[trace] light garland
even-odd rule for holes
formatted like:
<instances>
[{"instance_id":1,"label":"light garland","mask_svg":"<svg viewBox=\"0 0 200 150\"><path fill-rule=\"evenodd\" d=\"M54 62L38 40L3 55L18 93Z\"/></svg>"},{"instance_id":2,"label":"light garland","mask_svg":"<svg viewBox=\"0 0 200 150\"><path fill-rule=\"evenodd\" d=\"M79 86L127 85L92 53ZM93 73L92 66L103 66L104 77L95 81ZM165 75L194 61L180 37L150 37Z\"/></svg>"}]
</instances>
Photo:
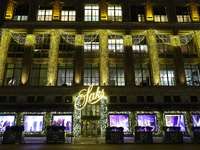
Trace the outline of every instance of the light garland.
<instances>
[{"instance_id":1,"label":"light garland","mask_svg":"<svg viewBox=\"0 0 200 150\"><path fill-rule=\"evenodd\" d=\"M134 45L138 44L144 40L146 36L147 32L148 31L145 31L139 34L133 34L132 37L132 44L136 44Z\"/></svg>"},{"instance_id":2,"label":"light garland","mask_svg":"<svg viewBox=\"0 0 200 150\"><path fill-rule=\"evenodd\" d=\"M106 129L108 126L108 116L107 103L107 99L102 99L100 103L101 107L100 105L100 118L101 132L101 136L104 137L105 137L106 133Z\"/></svg>"},{"instance_id":3,"label":"light garland","mask_svg":"<svg viewBox=\"0 0 200 150\"><path fill-rule=\"evenodd\" d=\"M129 129L129 132L125 132L125 134L132 134L133 133L132 124L132 113L129 111L119 111L121 112L115 111L110 111L109 110L107 119L109 116L109 115L113 115L111 114L118 115L124 115L128 114L129 118L128 116ZM109 119L107 124L108 124L109 127Z\"/></svg>"},{"instance_id":4,"label":"light garland","mask_svg":"<svg viewBox=\"0 0 200 150\"><path fill-rule=\"evenodd\" d=\"M7 54L9 43L11 37L10 35L10 31L7 29L2 29L2 36L1 40L0 53L0 86L3 85L3 79L5 66L6 62Z\"/></svg>"},{"instance_id":5,"label":"light garland","mask_svg":"<svg viewBox=\"0 0 200 150\"><path fill-rule=\"evenodd\" d=\"M156 111L136 111L135 114L135 120L138 120L137 115L141 114L146 115L152 115L150 114L156 115L156 120L158 131L159 132L153 132L154 135L161 135L162 134L161 130L162 132L161 126L163 126L159 123L161 122L161 117L160 112ZM135 126L138 126L137 122L135 122Z\"/></svg>"},{"instance_id":6,"label":"light garland","mask_svg":"<svg viewBox=\"0 0 200 150\"><path fill-rule=\"evenodd\" d=\"M46 122L46 117L47 119L46 114L46 112L22 112L21 115L21 126L25 125L22 123L24 123L24 119L25 115L43 115L44 117L43 124L43 128L42 126L43 130L44 131L38 132L25 132L25 135L35 135L33 136L39 135L43 135L44 137L45 133L45 130L44 130L47 125Z\"/></svg>"},{"instance_id":7,"label":"light garland","mask_svg":"<svg viewBox=\"0 0 200 150\"><path fill-rule=\"evenodd\" d=\"M52 32L50 38L50 42L51 40L50 44L49 59L48 65L47 78L47 86L55 86L57 77L57 67L58 59L59 43L60 39L58 33L60 33L56 30L52 30Z\"/></svg>"},{"instance_id":8,"label":"light garland","mask_svg":"<svg viewBox=\"0 0 200 150\"><path fill-rule=\"evenodd\" d=\"M197 30L194 32L195 41L196 41L196 48L197 48L197 52L199 57L200 56L200 40L199 40L200 39L200 31L199 30ZM199 62L200 62L200 59L199 59ZM199 58L200 58L200 57Z\"/></svg>"},{"instance_id":9,"label":"light garland","mask_svg":"<svg viewBox=\"0 0 200 150\"><path fill-rule=\"evenodd\" d=\"M11 35L14 40L18 43L21 44L25 44L26 38L26 34L16 33L15 32L11 31Z\"/></svg>"},{"instance_id":10,"label":"light garland","mask_svg":"<svg viewBox=\"0 0 200 150\"><path fill-rule=\"evenodd\" d=\"M96 32L89 34L85 34L84 37L84 43L85 45L90 44L98 37L100 30L97 30Z\"/></svg>"},{"instance_id":11,"label":"light garland","mask_svg":"<svg viewBox=\"0 0 200 150\"><path fill-rule=\"evenodd\" d=\"M184 133L190 134L190 129L188 125L188 120L186 116L187 116L187 115L186 111L164 111L163 115L163 119L164 121L163 120L164 125L166 125L166 121L164 117L166 116L164 115L175 114L173 115L179 114L183 114L184 118L184 123L186 128L186 132Z\"/></svg>"}]
</instances>

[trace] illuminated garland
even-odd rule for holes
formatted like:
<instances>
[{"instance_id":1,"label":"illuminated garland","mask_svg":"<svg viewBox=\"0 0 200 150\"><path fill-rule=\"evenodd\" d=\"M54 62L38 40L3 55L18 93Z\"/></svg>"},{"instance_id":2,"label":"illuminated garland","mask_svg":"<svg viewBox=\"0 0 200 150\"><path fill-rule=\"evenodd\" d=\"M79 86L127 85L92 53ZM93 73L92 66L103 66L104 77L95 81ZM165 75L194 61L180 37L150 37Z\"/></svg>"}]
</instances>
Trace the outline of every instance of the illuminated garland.
<instances>
[{"instance_id":1,"label":"illuminated garland","mask_svg":"<svg viewBox=\"0 0 200 150\"><path fill-rule=\"evenodd\" d=\"M51 40L50 44L49 59L48 65L47 78L47 86L55 86L57 77L57 67L58 59L59 43L60 39L58 33L60 33L56 30L52 30L52 32L50 38L50 42Z\"/></svg>"},{"instance_id":2,"label":"illuminated garland","mask_svg":"<svg viewBox=\"0 0 200 150\"><path fill-rule=\"evenodd\" d=\"M46 124L46 120L47 116L46 118L46 112L22 112L21 115L21 126L25 125L22 123L24 123L24 119L25 115L44 115L43 126L42 128L45 129L45 127L49 124ZM33 136L39 135L43 135L44 137L45 133L45 130L44 130L40 132L25 132L25 135L35 135Z\"/></svg>"},{"instance_id":3,"label":"illuminated garland","mask_svg":"<svg viewBox=\"0 0 200 150\"><path fill-rule=\"evenodd\" d=\"M161 135L162 134L161 130L162 132L161 126L163 125L160 124L161 120L161 116L160 112L156 111L136 111L135 114L135 120L138 120L137 115L142 114L147 115L151 115L152 114L156 115L156 120L158 131L159 132L153 132L154 135ZM135 126L138 126L138 124L139 123L135 122Z\"/></svg>"},{"instance_id":4,"label":"illuminated garland","mask_svg":"<svg viewBox=\"0 0 200 150\"><path fill-rule=\"evenodd\" d=\"M25 44L26 38L26 34L16 33L15 32L11 31L11 35L14 40L18 43L21 44Z\"/></svg>"},{"instance_id":5,"label":"illuminated garland","mask_svg":"<svg viewBox=\"0 0 200 150\"><path fill-rule=\"evenodd\" d=\"M146 36L147 32L148 31L145 31L139 34L133 34L132 37L132 43L134 44L138 44L144 40Z\"/></svg>"},{"instance_id":6,"label":"illuminated garland","mask_svg":"<svg viewBox=\"0 0 200 150\"><path fill-rule=\"evenodd\" d=\"M164 117L166 116L164 115L171 114L183 114L184 118L184 121L186 129L186 133L189 134L190 134L190 130L191 131L189 127L188 126L188 120L186 116L187 116L187 115L186 111L165 111L163 114L163 118L164 122L163 120L164 125L166 125L166 121Z\"/></svg>"},{"instance_id":7,"label":"illuminated garland","mask_svg":"<svg viewBox=\"0 0 200 150\"><path fill-rule=\"evenodd\" d=\"M81 134L81 110L75 109L74 109L73 124L73 134L75 137L79 137ZM76 105L79 107L81 107L81 100L77 97L75 97L76 101Z\"/></svg>"},{"instance_id":8,"label":"illuminated garland","mask_svg":"<svg viewBox=\"0 0 200 150\"><path fill-rule=\"evenodd\" d=\"M200 56L200 40L199 39L200 39L200 31L198 30L198 31L197 30L194 32L195 41L196 41L197 53L198 53L198 55ZM199 59L199 62L200 62L200 59ZM199 57L200 58L200 57Z\"/></svg>"},{"instance_id":9,"label":"illuminated garland","mask_svg":"<svg viewBox=\"0 0 200 150\"><path fill-rule=\"evenodd\" d=\"M100 108L100 118L101 132L101 136L104 137L105 137L106 133L106 129L108 126L109 125L108 120L108 114L107 110L108 112L107 107L107 99L102 99L100 105L101 105Z\"/></svg>"},{"instance_id":10,"label":"illuminated garland","mask_svg":"<svg viewBox=\"0 0 200 150\"><path fill-rule=\"evenodd\" d=\"M132 113L129 111L119 111L121 112L115 111L110 111L108 114L108 118L107 116L108 119L109 115L115 114L116 115L123 115L128 114L129 118L128 117L129 128L129 132L125 132L125 134L132 134L133 133L132 124ZM108 125L109 127L109 118L107 123Z\"/></svg>"}]
</instances>

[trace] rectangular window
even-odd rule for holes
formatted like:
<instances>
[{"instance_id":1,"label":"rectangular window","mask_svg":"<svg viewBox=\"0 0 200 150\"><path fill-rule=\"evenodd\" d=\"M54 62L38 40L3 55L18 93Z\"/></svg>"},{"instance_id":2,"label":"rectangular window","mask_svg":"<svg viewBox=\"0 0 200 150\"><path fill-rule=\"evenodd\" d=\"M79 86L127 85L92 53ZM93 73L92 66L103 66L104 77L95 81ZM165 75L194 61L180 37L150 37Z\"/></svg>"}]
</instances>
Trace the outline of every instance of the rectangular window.
<instances>
[{"instance_id":1,"label":"rectangular window","mask_svg":"<svg viewBox=\"0 0 200 150\"><path fill-rule=\"evenodd\" d=\"M92 4L94 5L90 4L86 4L85 7L85 14L84 21L99 21L99 5Z\"/></svg>"},{"instance_id":2,"label":"rectangular window","mask_svg":"<svg viewBox=\"0 0 200 150\"><path fill-rule=\"evenodd\" d=\"M16 21L27 21L28 19L29 7L28 3L27 5L15 5L14 15L13 20Z\"/></svg>"},{"instance_id":3,"label":"rectangular window","mask_svg":"<svg viewBox=\"0 0 200 150\"><path fill-rule=\"evenodd\" d=\"M84 67L84 86L88 86L92 85L97 86L99 85L99 65L97 64L85 64Z\"/></svg>"},{"instance_id":4,"label":"rectangular window","mask_svg":"<svg viewBox=\"0 0 200 150\"><path fill-rule=\"evenodd\" d=\"M108 38L108 51L111 52L124 52L124 50L123 37L120 35L109 35Z\"/></svg>"},{"instance_id":5,"label":"rectangular window","mask_svg":"<svg viewBox=\"0 0 200 150\"><path fill-rule=\"evenodd\" d=\"M53 13L52 6L39 6L38 10L37 21L52 21L52 15Z\"/></svg>"},{"instance_id":6,"label":"rectangular window","mask_svg":"<svg viewBox=\"0 0 200 150\"><path fill-rule=\"evenodd\" d=\"M114 86L125 86L125 82L124 69L124 65L122 64L110 64L109 69L109 85Z\"/></svg>"},{"instance_id":7,"label":"rectangular window","mask_svg":"<svg viewBox=\"0 0 200 150\"><path fill-rule=\"evenodd\" d=\"M108 5L108 20L111 21L122 21L122 10L121 5L111 4L113 5Z\"/></svg>"},{"instance_id":8,"label":"rectangular window","mask_svg":"<svg viewBox=\"0 0 200 150\"><path fill-rule=\"evenodd\" d=\"M180 96L173 96L174 102L181 102L181 100Z\"/></svg>"},{"instance_id":9,"label":"rectangular window","mask_svg":"<svg viewBox=\"0 0 200 150\"><path fill-rule=\"evenodd\" d=\"M28 96L27 99L27 103L34 103L35 97L36 96Z\"/></svg>"},{"instance_id":10,"label":"rectangular window","mask_svg":"<svg viewBox=\"0 0 200 150\"><path fill-rule=\"evenodd\" d=\"M145 11L144 6L131 6L131 21L134 22L145 22Z\"/></svg>"},{"instance_id":11,"label":"rectangular window","mask_svg":"<svg viewBox=\"0 0 200 150\"><path fill-rule=\"evenodd\" d=\"M137 102L140 103L144 103L145 101L144 96L137 96Z\"/></svg>"},{"instance_id":12,"label":"rectangular window","mask_svg":"<svg viewBox=\"0 0 200 150\"><path fill-rule=\"evenodd\" d=\"M7 97L5 96L0 96L0 103L6 103L6 101Z\"/></svg>"},{"instance_id":13,"label":"rectangular window","mask_svg":"<svg viewBox=\"0 0 200 150\"><path fill-rule=\"evenodd\" d=\"M47 64L33 64L31 78L31 85L34 86L46 86L47 74Z\"/></svg>"},{"instance_id":14,"label":"rectangular window","mask_svg":"<svg viewBox=\"0 0 200 150\"><path fill-rule=\"evenodd\" d=\"M148 48L147 43L145 38L144 40L142 40L139 44L135 45L132 45L133 54L134 58L148 58L149 57L148 52Z\"/></svg>"},{"instance_id":15,"label":"rectangular window","mask_svg":"<svg viewBox=\"0 0 200 150\"><path fill-rule=\"evenodd\" d=\"M17 101L17 96L10 96L9 99L9 103L16 103Z\"/></svg>"},{"instance_id":16,"label":"rectangular window","mask_svg":"<svg viewBox=\"0 0 200 150\"><path fill-rule=\"evenodd\" d=\"M26 37L24 36L17 36L19 37L15 37L15 39L11 38L11 40L9 44L9 48L8 50L7 57L12 58L23 58L23 56L24 48L25 48L24 44L21 44L17 43L21 41L19 40L25 40Z\"/></svg>"},{"instance_id":17,"label":"rectangular window","mask_svg":"<svg viewBox=\"0 0 200 150\"><path fill-rule=\"evenodd\" d=\"M37 103L44 103L45 97L46 96L38 96L37 99Z\"/></svg>"},{"instance_id":18,"label":"rectangular window","mask_svg":"<svg viewBox=\"0 0 200 150\"><path fill-rule=\"evenodd\" d=\"M189 7L176 7L176 11L177 19L178 22L191 22L190 14L189 11Z\"/></svg>"},{"instance_id":19,"label":"rectangular window","mask_svg":"<svg viewBox=\"0 0 200 150\"><path fill-rule=\"evenodd\" d=\"M200 73L198 64L184 64L184 65L186 80L187 85L192 86L199 86L200 84Z\"/></svg>"},{"instance_id":20,"label":"rectangular window","mask_svg":"<svg viewBox=\"0 0 200 150\"><path fill-rule=\"evenodd\" d=\"M76 21L76 7L74 6L63 6L61 13L61 21Z\"/></svg>"},{"instance_id":21,"label":"rectangular window","mask_svg":"<svg viewBox=\"0 0 200 150\"><path fill-rule=\"evenodd\" d=\"M74 73L73 68L73 64L59 64L58 69L58 73L57 86L72 86L73 84L73 71Z\"/></svg>"},{"instance_id":22,"label":"rectangular window","mask_svg":"<svg viewBox=\"0 0 200 150\"><path fill-rule=\"evenodd\" d=\"M85 35L84 40L85 41L84 48L84 52L99 52L99 36L95 35Z\"/></svg>"},{"instance_id":23,"label":"rectangular window","mask_svg":"<svg viewBox=\"0 0 200 150\"><path fill-rule=\"evenodd\" d=\"M152 96L147 96L147 102L154 102L154 97Z\"/></svg>"},{"instance_id":24,"label":"rectangular window","mask_svg":"<svg viewBox=\"0 0 200 150\"><path fill-rule=\"evenodd\" d=\"M55 96L55 103L62 103L62 96Z\"/></svg>"},{"instance_id":25,"label":"rectangular window","mask_svg":"<svg viewBox=\"0 0 200 150\"><path fill-rule=\"evenodd\" d=\"M5 76L4 85L7 86L19 86L21 81L21 79L22 65L20 64L7 64L6 67Z\"/></svg>"},{"instance_id":26,"label":"rectangular window","mask_svg":"<svg viewBox=\"0 0 200 150\"><path fill-rule=\"evenodd\" d=\"M171 86L175 86L175 82L174 71L174 66L171 64L161 64L160 67L160 71L161 69L160 73L161 83L162 85Z\"/></svg>"},{"instance_id":27,"label":"rectangular window","mask_svg":"<svg viewBox=\"0 0 200 150\"><path fill-rule=\"evenodd\" d=\"M135 85L140 86L144 86L151 85L150 77L150 73L149 64L134 64L135 76Z\"/></svg>"},{"instance_id":28,"label":"rectangular window","mask_svg":"<svg viewBox=\"0 0 200 150\"><path fill-rule=\"evenodd\" d=\"M183 58L198 58L198 54L196 48L196 46L193 42L193 40L191 40L185 45L183 45L181 46ZM180 40L182 40L181 38ZM183 40L185 40L184 38Z\"/></svg>"},{"instance_id":29,"label":"rectangular window","mask_svg":"<svg viewBox=\"0 0 200 150\"><path fill-rule=\"evenodd\" d=\"M157 22L168 22L167 14L166 9L166 7L156 7L152 8L154 9L154 21Z\"/></svg>"},{"instance_id":30,"label":"rectangular window","mask_svg":"<svg viewBox=\"0 0 200 150\"><path fill-rule=\"evenodd\" d=\"M191 102L198 102L198 97L196 96L190 96Z\"/></svg>"}]
</instances>

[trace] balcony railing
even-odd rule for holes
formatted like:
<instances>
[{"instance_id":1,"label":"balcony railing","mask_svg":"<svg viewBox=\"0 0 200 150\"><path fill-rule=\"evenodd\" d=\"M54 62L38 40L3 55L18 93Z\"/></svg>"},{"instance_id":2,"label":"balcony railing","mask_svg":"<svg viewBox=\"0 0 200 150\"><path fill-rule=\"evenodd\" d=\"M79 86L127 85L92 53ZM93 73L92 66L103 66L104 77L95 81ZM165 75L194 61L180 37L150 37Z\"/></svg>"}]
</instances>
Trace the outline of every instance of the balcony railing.
<instances>
[{"instance_id":1,"label":"balcony railing","mask_svg":"<svg viewBox=\"0 0 200 150\"><path fill-rule=\"evenodd\" d=\"M10 58L23 58L23 52L8 52L8 53L7 57Z\"/></svg>"}]
</instances>

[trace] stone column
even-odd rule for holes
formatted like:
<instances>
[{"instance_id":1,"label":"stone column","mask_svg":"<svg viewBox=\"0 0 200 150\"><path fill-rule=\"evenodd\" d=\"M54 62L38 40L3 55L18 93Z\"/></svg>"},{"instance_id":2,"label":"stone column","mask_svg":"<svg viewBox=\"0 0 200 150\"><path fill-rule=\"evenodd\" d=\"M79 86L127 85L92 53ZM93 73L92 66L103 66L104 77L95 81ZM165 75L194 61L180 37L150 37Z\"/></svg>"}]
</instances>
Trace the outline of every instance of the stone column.
<instances>
[{"instance_id":1,"label":"stone column","mask_svg":"<svg viewBox=\"0 0 200 150\"><path fill-rule=\"evenodd\" d=\"M55 21L59 21L61 16L61 9L60 0L55 0L55 2L53 8L53 20Z\"/></svg>"},{"instance_id":2,"label":"stone column","mask_svg":"<svg viewBox=\"0 0 200 150\"><path fill-rule=\"evenodd\" d=\"M124 35L124 51L125 49L124 53L125 69L125 79L126 85L135 85L134 74L134 61L132 47L132 36L130 35Z\"/></svg>"},{"instance_id":3,"label":"stone column","mask_svg":"<svg viewBox=\"0 0 200 150\"><path fill-rule=\"evenodd\" d=\"M4 73L6 62L7 54L8 50L11 37L10 32L8 29L2 29L2 36L0 46L0 86L4 85L3 84Z\"/></svg>"},{"instance_id":4,"label":"stone column","mask_svg":"<svg viewBox=\"0 0 200 150\"><path fill-rule=\"evenodd\" d=\"M22 68L22 72L21 83L25 85L29 84L28 83L28 81L30 74L30 69L32 64L32 60L34 48L35 39L35 35L31 34L29 34L26 36L25 47L23 55Z\"/></svg>"},{"instance_id":5,"label":"stone column","mask_svg":"<svg viewBox=\"0 0 200 150\"><path fill-rule=\"evenodd\" d=\"M56 84L57 76L58 60L58 54L60 39L60 35L58 30L52 30L51 34L50 43L49 59L48 63L47 82L47 86L55 86Z\"/></svg>"},{"instance_id":6,"label":"stone column","mask_svg":"<svg viewBox=\"0 0 200 150\"><path fill-rule=\"evenodd\" d=\"M75 83L73 84L78 85L83 85L83 79L82 81L83 73L83 68L84 62L83 53L84 37L82 34L76 34L75 41L75 49L74 64L74 72L75 70L74 74L75 72L74 77L75 78L74 81Z\"/></svg>"},{"instance_id":7,"label":"stone column","mask_svg":"<svg viewBox=\"0 0 200 150\"><path fill-rule=\"evenodd\" d=\"M101 21L107 21L108 20L107 7L106 0L101 0L100 3L100 13L101 17L100 15L101 19L100 17Z\"/></svg>"},{"instance_id":8,"label":"stone column","mask_svg":"<svg viewBox=\"0 0 200 150\"><path fill-rule=\"evenodd\" d=\"M160 67L158 55L156 40L156 34L154 30L148 30L147 33L147 37L146 35L147 39L148 47L150 62L151 71L152 79L152 84L155 85L161 85L160 74Z\"/></svg>"},{"instance_id":9,"label":"stone column","mask_svg":"<svg viewBox=\"0 0 200 150\"><path fill-rule=\"evenodd\" d=\"M199 15L198 8L194 0L190 0L190 8L191 20L194 22L199 22Z\"/></svg>"},{"instance_id":10,"label":"stone column","mask_svg":"<svg viewBox=\"0 0 200 150\"><path fill-rule=\"evenodd\" d=\"M108 31L106 30L100 30L99 33L100 50L100 84L101 86L105 85L109 85L109 66L108 57L109 59L108 52Z\"/></svg>"},{"instance_id":11,"label":"stone column","mask_svg":"<svg viewBox=\"0 0 200 150\"><path fill-rule=\"evenodd\" d=\"M146 18L146 21L154 21L154 14L153 9L153 5L152 5L150 0L146 0L145 11L146 16L145 14Z\"/></svg>"}]
</instances>

